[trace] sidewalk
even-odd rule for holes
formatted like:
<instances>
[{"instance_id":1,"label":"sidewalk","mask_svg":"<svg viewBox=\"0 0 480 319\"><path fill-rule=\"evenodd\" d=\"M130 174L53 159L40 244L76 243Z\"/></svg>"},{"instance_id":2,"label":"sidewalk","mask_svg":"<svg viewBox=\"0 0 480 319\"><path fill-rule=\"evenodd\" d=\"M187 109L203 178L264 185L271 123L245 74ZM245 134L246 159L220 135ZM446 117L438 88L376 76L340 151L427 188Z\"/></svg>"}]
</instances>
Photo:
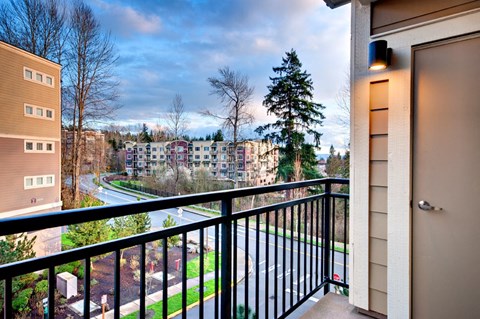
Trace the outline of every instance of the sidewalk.
<instances>
[{"instance_id":1,"label":"sidewalk","mask_svg":"<svg viewBox=\"0 0 480 319\"><path fill-rule=\"evenodd\" d=\"M245 252L241 249L237 248L237 283L240 283L245 277ZM122 317L138 311L140 307L140 299L138 299L120 307L120 316ZM146 306L162 301L163 295L163 291L159 291L146 296ZM181 283L168 287L167 291L168 297L178 294L182 292L182 283ZM187 289L194 287L199 285L199 277L187 280ZM204 282L215 278L215 272L204 274ZM114 310L111 310L105 313L105 318L108 319L114 318ZM199 301L187 306L187 310L199 305ZM251 272L253 266L249 257L249 273ZM91 318L99 319L103 319L101 314ZM215 293L204 299L207 300L214 297ZM177 313L173 313L168 317L173 317L177 315Z\"/></svg>"}]
</instances>

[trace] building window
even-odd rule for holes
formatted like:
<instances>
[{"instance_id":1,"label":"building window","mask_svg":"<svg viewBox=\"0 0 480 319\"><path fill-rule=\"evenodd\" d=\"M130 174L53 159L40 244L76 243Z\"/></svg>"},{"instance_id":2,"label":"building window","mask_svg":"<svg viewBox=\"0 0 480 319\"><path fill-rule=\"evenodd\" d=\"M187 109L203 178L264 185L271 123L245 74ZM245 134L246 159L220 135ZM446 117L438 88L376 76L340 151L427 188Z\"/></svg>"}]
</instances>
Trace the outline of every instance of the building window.
<instances>
[{"instance_id":1,"label":"building window","mask_svg":"<svg viewBox=\"0 0 480 319\"><path fill-rule=\"evenodd\" d=\"M195 147L195 151L200 151L200 147Z\"/></svg>"},{"instance_id":2,"label":"building window","mask_svg":"<svg viewBox=\"0 0 480 319\"><path fill-rule=\"evenodd\" d=\"M155 148L154 146L152 149L152 152L156 152L157 150L156 146Z\"/></svg>"},{"instance_id":3,"label":"building window","mask_svg":"<svg viewBox=\"0 0 480 319\"><path fill-rule=\"evenodd\" d=\"M200 159L200 155L195 155L195 159Z\"/></svg>"},{"instance_id":4,"label":"building window","mask_svg":"<svg viewBox=\"0 0 480 319\"><path fill-rule=\"evenodd\" d=\"M227 148L224 146L221 148L222 152L226 152Z\"/></svg>"},{"instance_id":5,"label":"building window","mask_svg":"<svg viewBox=\"0 0 480 319\"><path fill-rule=\"evenodd\" d=\"M177 152L183 152L184 151L184 147L182 146L177 146Z\"/></svg>"},{"instance_id":6,"label":"building window","mask_svg":"<svg viewBox=\"0 0 480 319\"><path fill-rule=\"evenodd\" d=\"M243 155L242 154L238 154L238 160L243 160Z\"/></svg>"},{"instance_id":7,"label":"building window","mask_svg":"<svg viewBox=\"0 0 480 319\"><path fill-rule=\"evenodd\" d=\"M31 189L36 188L49 187L54 186L55 182L54 175L46 175L42 176L30 176L24 177L24 189Z\"/></svg>"},{"instance_id":8,"label":"building window","mask_svg":"<svg viewBox=\"0 0 480 319\"><path fill-rule=\"evenodd\" d=\"M159 151L162 152L164 151L164 148L163 147L159 147Z\"/></svg>"},{"instance_id":9,"label":"building window","mask_svg":"<svg viewBox=\"0 0 480 319\"><path fill-rule=\"evenodd\" d=\"M152 159L156 159L158 157L156 155L152 155Z\"/></svg>"},{"instance_id":10,"label":"building window","mask_svg":"<svg viewBox=\"0 0 480 319\"><path fill-rule=\"evenodd\" d=\"M40 119L54 120L54 111L53 109L37 106L26 104L24 104L24 115L30 117L32 117Z\"/></svg>"},{"instance_id":11,"label":"building window","mask_svg":"<svg viewBox=\"0 0 480 319\"><path fill-rule=\"evenodd\" d=\"M204 146L204 151L209 151L209 147L207 145L205 148Z\"/></svg>"},{"instance_id":12,"label":"building window","mask_svg":"<svg viewBox=\"0 0 480 319\"><path fill-rule=\"evenodd\" d=\"M177 155L177 159L179 160L183 160L183 155Z\"/></svg>"},{"instance_id":13,"label":"building window","mask_svg":"<svg viewBox=\"0 0 480 319\"><path fill-rule=\"evenodd\" d=\"M24 151L27 153L54 153L54 142L38 141L25 140L24 147Z\"/></svg>"},{"instance_id":14,"label":"building window","mask_svg":"<svg viewBox=\"0 0 480 319\"><path fill-rule=\"evenodd\" d=\"M41 84L46 86L53 87L54 87L54 77L35 70L25 67L24 68L24 79L33 82Z\"/></svg>"},{"instance_id":15,"label":"building window","mask_svg":"<svg viewBox=\"0 0 480 319\"><path fill-rule=\"evenodd\" d=\"M209 155L204 155L204 159L207 160L209 159Z\"/></svg>"},{"instance_id":16,"label":"building window","mask_svg":"<svg viewBox=\"0 0 480 319\"><path fill-rule=\"evenodd\" d=\"M164 155L160 155L160 159L164 159Z\"/></svg>"},{"instance_id":17,"label":"building window","mask_svg":"<svg viewBox=\"0 0 480 319\"><path fill-rule=\"evenodd\" d=\"M142 152L143 150L143 148L139 148L139 151Z\"/></svg>"},{"instance_id":18,"label":"building window","mask_svg":"<svg viewBox=\"0 0 480 319\"><path fill-rule=\"evenodd\" d=\"M26 69L24 69L24 77L27 79L33 79L33 74L32 70Z\"/></svg>"},{"instance_id":19,"label":"building window","mask_svg":"<svg viewBox=\"0 0 480 319\"><path fill-rule=\"evenodd\" d=\"M227 157L227 155L226 154L222 154L221 156L221 160L224 161L226 161Z\"/></svg>"}]
</instances>

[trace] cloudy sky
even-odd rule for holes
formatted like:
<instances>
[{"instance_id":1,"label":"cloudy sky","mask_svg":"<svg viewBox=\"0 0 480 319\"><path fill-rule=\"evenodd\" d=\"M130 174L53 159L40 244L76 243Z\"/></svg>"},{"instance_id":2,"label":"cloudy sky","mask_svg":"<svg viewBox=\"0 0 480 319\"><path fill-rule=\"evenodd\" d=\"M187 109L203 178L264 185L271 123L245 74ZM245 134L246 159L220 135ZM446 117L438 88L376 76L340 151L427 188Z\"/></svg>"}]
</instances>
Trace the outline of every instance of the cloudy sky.
<instances>
[{"instance_id":1,"label":"cloudy sky","mask_svg":"<svg viewBox=\"0 0 480 319\"><path fill-rule=\"evenodd\" d=\"M248 76L251 85L256 87L251 107L256 117L256 122L247 134L254 138L253 128L270 121L262 104L263 97L267 94L267 87L270 83L269 77L274 75L272 68L280 65L282 57L292 48L296 50L305 70L311 74L315 89L315 101L324 104L326 119L320 131L324 133L322 140L322 153L326 153L331 143L340 148L344 146L346 139L344 130L339 126L337 116L339 112L335 97L345 81L349 66L350 38L350 5L333 10L329 9L322 0L150 0L138 1L116 0L88 0L103 27L110 30L118 48L119 60L117 71L120 81L120 102L123 107L117 115L118 122L124 125L146 123L151 127L164 124L165 115L176 93L182 96L189 120L188 135L203 136L219 128L219 123L199 115L199 111L206 109L219 110L220 101L212 95L206 78L216 76L219 68L227 66Z\"/></svg>"}]
</instances>

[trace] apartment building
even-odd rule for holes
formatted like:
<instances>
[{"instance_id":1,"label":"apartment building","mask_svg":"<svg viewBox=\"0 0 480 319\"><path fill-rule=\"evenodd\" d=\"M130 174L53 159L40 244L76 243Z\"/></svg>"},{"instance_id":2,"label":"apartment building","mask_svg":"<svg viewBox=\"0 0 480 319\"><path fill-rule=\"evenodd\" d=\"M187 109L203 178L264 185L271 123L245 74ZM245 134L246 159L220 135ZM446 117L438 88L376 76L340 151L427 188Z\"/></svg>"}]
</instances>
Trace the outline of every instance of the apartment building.
<instances>
[{"instance_id":1,"label":"apartment building","mask_svg":"<svg viewBox=\"0 0 480 319\"><path fill-rule=\"evenodd\" d=\"M2 197L0 204L0 217L6 217L59 210L62 204L60 194L60 128L61 124L60 91L60 65L52 62L0 41L0 67L2 74L0 81L0 107L2 116L0 116L0 148L2 152L0 170L0 190Z\"/></svg>"},{"instance_id":2,"label":"apartment building","mask_svg":"<svg viewBox=\"0 0 480 319\"><path fill-rule=\"evenodd\" d=\"M126 156L125 166L128 174L136 176L151 176L155 170L166 165L179 165L188 168L193 176L197 170L204 169L208 170L213 178L234 180L236 171L238 181L246 185L268 185L274 183L278 164L278 148L270 142L260 141L245 141L238 144L235 151L233 143L226 141L180 141L143 143L125 142Z\"/></svg>"},{"instance_id":3,"label":"apartment building","mask_svg":"<svg viewBox=\"0 0 480 319\"><path fill-rule=\"evenodd\" d=\"M94 173L104 171L106 163L105 158L105 136L103 133L95 131L82 131L80 144L82 160L81 159L82 164L81 173ZM74 138L77 134L76 132L64 130L62 132L62 152L63 162L65 166L64 171L71 171L71 160Z\"/></svg>"}]
</instances>

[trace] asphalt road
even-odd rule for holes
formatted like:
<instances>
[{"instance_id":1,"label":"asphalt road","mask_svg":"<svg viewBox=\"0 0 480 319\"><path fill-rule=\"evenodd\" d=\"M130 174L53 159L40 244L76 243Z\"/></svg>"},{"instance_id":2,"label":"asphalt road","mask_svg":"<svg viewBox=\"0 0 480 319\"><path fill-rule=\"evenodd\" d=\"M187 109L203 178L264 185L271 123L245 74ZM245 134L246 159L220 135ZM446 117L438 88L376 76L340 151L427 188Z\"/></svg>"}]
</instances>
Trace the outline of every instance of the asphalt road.
<instances>
[{"instance_id":1,"label":"asphalt road","mask_svg":"<svg viewBox=\"0 0 480 319\"><path fill-rule=\"evenodd\" d=\"M248 301L249 307L258 312L257 319L265 318L268 302L268 318L273 318L275 302L277 302L277 312L279 316L282 312L283 297L289 309L291 294L295 303L298 296L303 296L305 282L310 288L310 278L315 282L317 260L315 247L313 251L313 256L310 255L311 249L310 245L301 243L299 248L297 240L288 239L284 248L283 243L283 238L279 238L277 253L277 275L275 279L275 236L264 232L259 232L259 248L258 269L256 258L256 246L257 242L256 231L252 228L256 222L254 218L249 221L248 238L248 252L253 266L252 272L237 287L237 304L245 304L245 284L247 280L249 295ZM98 198L108 204L119 204L137 201L137 197L108 189L99 189L92 181L92 176L85 176L81 184L82 190L91 192ZM170 214L180 225L194 222L207 218L184 209L181 218L176 208L163 210L149 212L152 222L152 229L160 228L164 219ZM289 316L289 318L298 318L324 295L321 290ZM239 225L237 229L237 246L246 251L247 229ZM343 280L343 253L334 252L335 262L333 272L340 274ZM210 318L214 312L214 298L205 303L205 317ZM195 307L188 311L188 318L199 318L199 308ZM210 241L209 245L213 246L215 238L214 230L212 226L207 232ZM305 247L307 260L307 271L305 276L304 269ZM285 275L283 268L284 264L282 259L284 249L286 254L285 265ZM290 258L292 251L294 257L292 265ZM312 269L310 269L310 257L312 257ZM257 272L259 284L257 288L256 281ZM283 287L283 275L287 286ZM255 301L258 296L258 310ZM300 256L300 263L298 263L298 252ZM279 291L276 297L274 291Z\"/></svg>"}]
</instances>

